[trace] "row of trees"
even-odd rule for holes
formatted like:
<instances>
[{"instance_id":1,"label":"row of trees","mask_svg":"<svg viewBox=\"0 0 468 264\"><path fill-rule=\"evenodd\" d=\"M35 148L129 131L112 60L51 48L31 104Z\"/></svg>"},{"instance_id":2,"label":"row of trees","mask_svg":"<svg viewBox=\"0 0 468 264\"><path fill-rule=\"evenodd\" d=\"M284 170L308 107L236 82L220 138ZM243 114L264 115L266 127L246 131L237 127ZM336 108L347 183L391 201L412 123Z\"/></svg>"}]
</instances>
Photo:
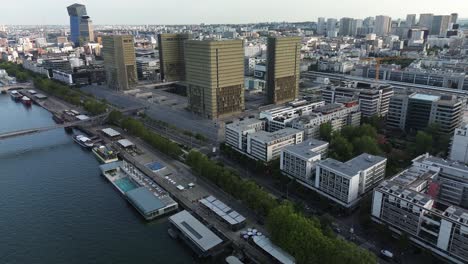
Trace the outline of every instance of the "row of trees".
<instances>
[{"instance_id":1,"label":"row of trees","mask_svg":"<svg viewBox=\"0 0 468 264\"><path fill-rule=\"evenodd\" d=\"M178 158L183 152L181 148L177 144L170 140L160 135L153 132L149 129L140 121L130 117L124 117L121 112L114 110L109 114L108 121L111 123L119 126L133 135L142 139L153 147L166 154L174 158Z\"/></svg>"},{"instance_id":2,"label":"row of trees","mask_svg":"<svg viewBox=\"0 0 468 264\"><path fill-rule=\"evenodd\" d=\"M14 76L18 82L25 82L29 80L30 76L20 65L12 63L6 62L1 62L0 64L0 68L6 70L9 76Z\"/></svg>"},{"instance_id":3,"label":"row of trees","mask_svg":"<svg viewBox=\"0 0 468 264\"><path fill-rule=\"evenodd\" d=\"M105 103L84 95L82 93L56 81L45 78L40 77L36 76L33 80L35 87L40 89L65 101L74 105L78 106L82 106L88 112L94 115L103 113L107 111L107 106Z\"/></svg>"},{"instance_id":4,"label":"row of trees","mask_svg":"<svg viewBox=\"0 0 468 264\"><path fill-rule=\"evenodd\" d=\"M232 170L211 160L206 156L196 151L191 151L186 160L188 165L190 165L194 173L211 181L235 198L240 200L259 215L266 216L267 228L274 243L275 243L293 255L298 263L376 263L376 259L373 254L360 248L353 244L338 238L322 230L329 230L329 227L323 228L317 218L308 218L299 213L294 209L293 205L287 202L280 204L277 200L251 180L246 180L241 178ZM226 147L225 151L229 151Z\"/></svg>"},{"instance_id":5,"label":"row of trees","mask_svg":"<svg viewBox=\"0 0 468 264\"><path fill-rule=\"evenodd\" d=\"M302 214L295 212L293 206L287 203L276 207L272 210L267 220L267 228L271 235L272 241L291 254L295 257L298 263L360 263L364 264L377 263L375 255L348 242L340 238L325 235L322 231L320 223L316 218L305 218Z\"/></svg>"},{"instance_id":6,"label":"row of trees","mask_svg":"<svg viewBox=\"0 0 468 264\"><path fill-rule=\"evenodd\" d=\"M8 62L0 62L0 68L5 69L9 75L16 77L18 82L25 82L32 79L34 84L36 88L40 89L49 94L57 97L71 104L78 106L82 106L88 112L94 115L104 113L107 109L107 105L103 102L101 102L89 96L86 96L80 92L76 90L70 89L70 87L51 79L45 78L35 73L26 70L20 65Z\"/></svg>"}]
</instances>

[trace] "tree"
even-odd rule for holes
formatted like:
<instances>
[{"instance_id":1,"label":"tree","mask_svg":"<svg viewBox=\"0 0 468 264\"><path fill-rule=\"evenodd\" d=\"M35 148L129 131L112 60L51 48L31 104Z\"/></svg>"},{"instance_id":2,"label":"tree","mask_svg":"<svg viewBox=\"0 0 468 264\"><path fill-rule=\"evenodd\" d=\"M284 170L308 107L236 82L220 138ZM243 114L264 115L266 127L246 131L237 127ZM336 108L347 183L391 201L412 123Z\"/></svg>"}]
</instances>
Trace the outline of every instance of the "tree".
<instances>
[{"instance_id":1,"label":"tree","mask_svg":"<svg viewBox=\"0 0 468 264\"><path fill-rule=\"evenodd\" d=\"M347 139L342 136L338 134L334 134L330 143L330 157L334 158L341 161L346 161L352 158L353 154L353 146Z\"/></svg>"},{"instance_id":2,"label":"tree","mask_svg":"<svg viewBox=\"0 0 468 264\"><path fill-rule=\"evenodd\" d=\"M414 155L416 156L420 155L424 153L431 152L432 148L433 141L433 137L425 132L423 131L418 131L416 135L414 147Z\"/></svg>"},{"instance_id":3,"label":"tree","mask_svg":"<svg viewBox=\"0 0 468 264\"><path fill-rule=\"evenodd\" d=\"M120 111L114 110L112 110L109 114L108 118L108 122L115 125L119 125L121 120L122 120L123 116L123 115Z\"/></svg>"},{"instance_id":4,"label":"tree","mask_svg":"<svg viewBox=\"0 0 468 264\"><path fill-rule=\"evenodd\" d=\"M328 141L329 143L332 135L332 127L331 123L327 122L320 125L319 130L319 135L322 140Z\"/></svg>"},{"instance_id":5,"label":"tree","mask_svg":"<svg viewBox=\"0 0 468 264\"><path fill-rule=\"evenodd\" d=\"M373 138L369 136L361 136L363 137L356 138L352 141L353 145L354 154L355 156L359 155L363 153L366 153L374 155L378 155L382 152L379 147L376 140Z\"/></svg>"}]
</instances>

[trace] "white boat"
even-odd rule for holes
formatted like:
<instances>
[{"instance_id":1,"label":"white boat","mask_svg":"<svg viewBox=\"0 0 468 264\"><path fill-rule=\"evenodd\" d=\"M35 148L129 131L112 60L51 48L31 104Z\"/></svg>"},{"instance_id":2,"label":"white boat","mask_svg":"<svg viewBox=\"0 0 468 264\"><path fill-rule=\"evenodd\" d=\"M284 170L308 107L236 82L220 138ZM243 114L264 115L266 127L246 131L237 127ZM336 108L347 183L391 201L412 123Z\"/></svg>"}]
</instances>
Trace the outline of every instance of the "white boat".
<instances>
[{"instance_id":1,"label":"white boat","mask_svg":"<svg viewBox=\"0 0 468 264\"><path fill-rule=\"evenodd\" d=\"M75 135L77 136L73 136L74 141L80 145L81 146L85 148L92 148L94 144L92 142L88 137L81 135Z\"/></svg>"}]
</instances>

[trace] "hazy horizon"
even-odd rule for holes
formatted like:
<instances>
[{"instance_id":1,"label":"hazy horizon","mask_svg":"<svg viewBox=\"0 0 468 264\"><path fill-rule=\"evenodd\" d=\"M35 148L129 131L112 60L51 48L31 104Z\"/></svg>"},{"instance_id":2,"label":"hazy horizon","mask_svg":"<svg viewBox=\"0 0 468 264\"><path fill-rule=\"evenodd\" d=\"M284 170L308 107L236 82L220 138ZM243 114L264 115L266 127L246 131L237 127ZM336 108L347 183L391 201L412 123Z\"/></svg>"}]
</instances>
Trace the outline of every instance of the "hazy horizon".
<instances>
[{"instance_id":1,"label":"hazy horizon","mask_svg":"<svg viewBox=\"0 0 468 264\"><path fill-rule=\"evenodd\" d=\"M283 1L271 0L273 1L261 0L254 1L242 0L233 1L229 0L222 1L210 0L195 1L185 0L159 1L143 0L121 1L102 0L98 1L84 0L76 2L86 5L88 14L96 25L142 25L146 24L157 25L206 24L241 24L265 22L293 22L316 21L318 17L329 17L338 19L342 17L364 18L370 16L387 15L395 19L399 18L405 19L407 14L433 13L438 15L454 13L458 13L460 19L468 14L468 1L454 0L439 1L433 0L417 0L413 1L397 0L387 3L368 0L358 0L348 1L333 5L328 2L306 2L297 0ZM67 25L69 20L66 8L76 1L66 1L48 0L23 0L2 5L2 16L0 16L0 24L17 25Z\"/></svg>"}]
</instances>

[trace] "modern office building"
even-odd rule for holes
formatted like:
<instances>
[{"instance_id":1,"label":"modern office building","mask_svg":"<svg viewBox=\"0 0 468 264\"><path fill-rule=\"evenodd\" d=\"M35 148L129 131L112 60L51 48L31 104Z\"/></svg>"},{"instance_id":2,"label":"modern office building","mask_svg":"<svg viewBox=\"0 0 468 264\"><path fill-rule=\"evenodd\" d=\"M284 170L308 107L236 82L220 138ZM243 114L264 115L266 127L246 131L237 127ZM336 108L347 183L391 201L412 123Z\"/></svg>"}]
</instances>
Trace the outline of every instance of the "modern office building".
<instances>
[{"instance_id":1,"label":"modern office building","mask_svg":"<svg viewBox=\"0 0 468 264\"><path fill-rule=\"evenodd\" d=\"M160 64L158 59L145 57L136 57L136 62L138 79L143 80L158 80L159 78Z\"/></svg>"},{"instance_id":2,"label":"modern office building","mask_svg":"<svg viewBox=\"0 0 468 264\"><path fill-rule=\"evenodd\" d=\"M374 33L378 36L384 36L388 35L391 31L391 27L392 23L391 17L387 16L379 15L380 16L376 16L374 29Z\"/></svg>"},{"instance_id":3,"label":"modern office building","mask_svg":"<svg viewBox=\"0 0 468 264\"><path fill-rule=\"evenodd\" d=\"M433 16L435 16L431 13L428 13L424 14L420 14L419 22L419 26L423 28L425 28L431 30L432 28L432 24Z\"/></svg>"},{"instance_id":4,"label":"modern office building","mask_svg":"<svg viewBox=\"0 0 468 264\"><path fill-rule=\"evenodd\" d=\"M318 18L317 27L317 33L318 35L322 35L326 33L327 25L326 26L326 21L324 17L320 17Z\"/></svg>"},{"instance_id":5,"label":"modern office building","mask_svg":"<svg viewBox=\"0 0 468 264\"><path fill-rule=\"evenodd\" d=\"M371 117L375 115L382 116L386 116L389 106L390 98L394 95L393 87L389 85L374 85L357 82L344 86L333 86L331 85L321 90L323 100L327 103L332 103L339 102L343 100L355 99L359 101L360 111L364 117Z\"/></svg>"},{"instance_id":6,"label":"modern office building","mask_svg":"<svg viewBox=\"0 0 468 264\"><path fill-rule=\"evenodd\" d=\"M94 34L92 24L92 22L90 18L87 14L85 6L80 4L74 4L67 7L67 9L70 19L70 40L77 46L84 42L93 41L94 39Z\"/></svg>"},{"instance_id":7,"label":"modern office building","mask_svg":"<svg viewBox=\"0 0 468 264\"><path fill-rule=\"evenodd\" d=\"M270 104L280 104L294 100L298 97L299 89L299 83L301 39L300 37L268 37L267 60L267 99Z\"/></svg>"},{"instance_id":8,"label":"modern office building","mask_svg":"<svg viewBox=\"0 0 468 264\"><path fill-rule=\"evenodd\" d=\"M161 79L168 82L175 81L185 81L185 46L184 42L192 37L190 34L158 34L158 44L159 54L161 69Z\"/></svg>"},{"instance_id":9,"label":"modern office building","mask_svg":"<svg viewBox=\"0 0 468 264\"><path fill-rule=\"evenodd\" d=\"M210 119L216 119L229 116L244 110L244 49L242 40L224 40L220 41L212 40L187 40L185 43L185 57L186 81L188 89L189 107L191 111L204 117Z\"/></svg>"},{"instance_id":10,"label":"modern office building","mask_svg":"<svg viewBox=\"0 0 468 264\"><path fill-rule=\"evenodd\" d=\"M247 135L256 132L265 130L266 121L253 118L248 118L250 119L238 120L231 123L225 125L225 140L226 144L242 152L247 152Z\"/></svg>"},{"instance_id":11,"label":"modern office building","mask_svg":"<svg viewBox=\"0 0 468 264\"><path fill-rule=\"evenodd\" d=\"M453 13L449 16L451 16L450 23L455 24L457 24L458 20L458 13Z\"/></svg>"},{"instance_id":12,"label":"modern office building","mask_svg":"<svg viewBox=\"0 0 468 264\"><path fill-rule=\"evenodd\" d=\"M322 159L326 158L328 150L329 143L320 140L310 139L299 144L286 147L281 151L280 162L280 170L286 175L310 185L314 185L315 167L316 163Z\"/></svg>"},{"instance_id":13,"label":"modern office building","mask_svg":"<svg viewBox=\"0 0 468 264\"><path fill-rule=\"evenodd\" d=\"M345 17L346 18L341 18L340 20L339 35L342 36L352 36L353 24L354 19Z\"/></svg>"},{"instance_id":14,"label":"modern office building","mask_svg":"<svg viewBox=\"0 0 468 264\"><path fill-rule=\"evenodd\" d=\"M387 126L390 127L408 131L416 131L425 129L430 124L435 123L439 125L442 133L448 134L452 134L456 128L460 126L463 116L463 112L466 106L467 102L465 98L449 95L427 94L410 92L403 92L395 95L391 98L389 109L387 116Z\"/></svg>"},{"instance_id":15,"label":"modern office building","mask_svg":"<svg viewBox=\"0 0 468 264\"><path fill-rule=\"evenodd\" d=\"M431 26L430 35L436 35L439 37L446 37L450 22L452 16L448 15L439 15L437 16L433 16L432 24Z\"/></svg>"},{"instance_id":16,"label":"modern office building","mask_svg":"<svg viewBox=\"0 0 468 264\"><path fill-rule=\"evenodd\" d=\"M106 71L107 83L110 88L117 90L128 90L137 83L137 71L133 36L129 35L109 35L102 37L102 43L103 47L102 52L104 59L104 64Z\"/></svg>"},{"instance_id":17,"label":"modern office building","mask_svg":"<svg viewBox=\"0 0 468 264\"><path fill-rule=\"evenodd\" d=\"M328 18L327 20L326 27L326 32L328 37L330 34L330 32L336 32L337 30L337 21L338 23L337 19L332 18Z\"/></svg>"},{"instance_id":18,"label":"modern office building","mask_svg":"<svg viewBox=\"0 0 468 264\"><path fill-rule=\"evenodd\" d=\"M303 141L303 131L291 128L286 128L273 132L260 131L255 133L247 134L247 153L254 158L260 160L264 162L268 162L272 160L280 157L281 151L284 148L288 146L298 144Z\"/></svg>"},{"instance_id":19,"label":"modern office building","mask_svg":"<svg viewBox=\"0 0 468 264\"><path fill-rule=\"evenodd\" d=\"M416 25L416 14L408 14L406 17L406 27L410 28L411 27Z\"/></svg>"},{"instance_id":20,"label":"modern office building","mask_svg":"<svg viewBox=\"0 0 468 264\"><path fill-rule=\"evenodd\" d=\"M456 128L454 133L450 154L450 160L457 161L463 163L468 164L468 124L464 123L460 126L461 127Z\"/></svg>"},{"instance_id":21,"label":"modern office building","mask_svg":"<svg viewBox=\"0 0 468 264\"><path fill-rule=\"evenodd\" d=\"M380 183L384 178L387 159L382 157L364 153L346 162L341 162L330 158L317 162L314 183L311 187L320 194L347 208L354 207L364 195L370 191Z\"/></svg>"},{"instance_id":22,"label":"modern office building","mask_svg":"<svg viewBox=\"0 0 468 264\"><path fill-rule=\"evenodd\" d=\"M466 180L468 173L468 167L424 154L414 159L412 167L381 183L378 187L374 189L371 216L374 221L387 226L394 232L400 235L407 235L412 242L419 246L427 249L453 263L465 263L468 258L468 211L450 202L448 197L453 197L459 190L454 193L451 187L459 187L462 178L466 186Z\"/></svg>"}]
</instances>

